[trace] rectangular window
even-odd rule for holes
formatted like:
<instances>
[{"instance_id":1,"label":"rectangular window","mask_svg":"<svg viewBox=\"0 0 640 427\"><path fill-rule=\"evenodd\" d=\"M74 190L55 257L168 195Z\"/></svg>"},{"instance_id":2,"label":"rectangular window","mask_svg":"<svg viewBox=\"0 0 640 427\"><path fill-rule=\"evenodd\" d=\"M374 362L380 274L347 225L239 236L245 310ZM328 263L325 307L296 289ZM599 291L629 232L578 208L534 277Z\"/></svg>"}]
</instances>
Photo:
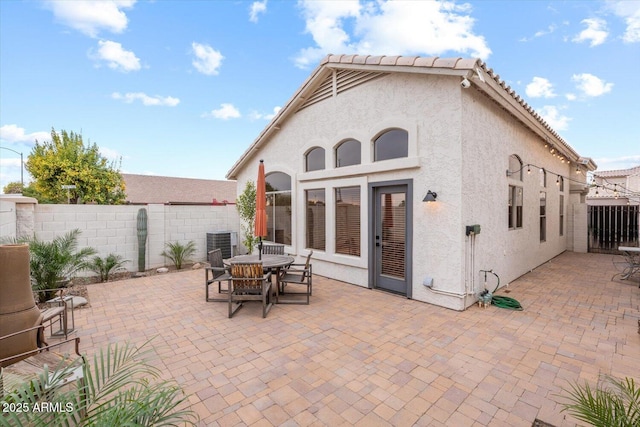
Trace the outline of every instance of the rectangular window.
<instances>
[{"instance_id":1,"label":"rectangular window","mask_svg":"<svg viewBox=\"0 0 640 427\"><path fill-rule=\"evenodd\" d=\"M510 185L509 188L508 211L508 223L509 229L515 229L522 228L523 220L523 191L522 187Z\"/></svg>"},{"instance_id":2,"label":"rectangular window","mask_svg":"<svg viewBox=\"0 0 640 427\"><path fill-rule=\"evenodd\" d=\"M540 242L546 242L546 192L542 191L540 193Z\"/></svg>"},{"instance_id":3,"label":"rectangular window","mask_svg":"<svg viewBox=\"0 0 640 427\"><path fill-rule=\"evenodd\" d=\"M325 216L325 189L318 189L316 190L305 190L306 216L306 248L311 249L315 249L324 251L326 247L326 242L325 233L326 229Z\"/></svg>"},{"instance_id":4,"label":"rectangular window","mask_svg":"<svg viewBox=\"0 0 640 427\"><path fill-rule=\"evenodd\" d=\"M559 235L562 236L564 235L564 195L560 195L559 198Z\"/></svg>"},{"instance_id":5,"label":"rectangular window","mask_svg":"<svg viewBox=\"0 0 640 427\"><path fill-rule=\"evenodd\" d=\"M356 256L360 256L360 187L343 187L335 189L335 204L336 238L335 247L336 245L336 253Z\"/></svg>"}]
</instances>

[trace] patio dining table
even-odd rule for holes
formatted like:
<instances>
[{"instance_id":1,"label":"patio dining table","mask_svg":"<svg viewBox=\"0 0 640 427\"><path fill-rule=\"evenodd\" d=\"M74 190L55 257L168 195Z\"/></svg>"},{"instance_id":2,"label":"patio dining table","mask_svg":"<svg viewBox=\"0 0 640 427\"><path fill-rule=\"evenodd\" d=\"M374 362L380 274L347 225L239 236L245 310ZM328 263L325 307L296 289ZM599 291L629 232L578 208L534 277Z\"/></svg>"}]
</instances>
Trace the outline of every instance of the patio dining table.
<instances>
[{"instance_id":1,"label":"patio dining table","mask_svg":"<svg viewBox=\"0 0 640 427\"><path fill-rule=\"evenodd\" d=\"M617 249L622 252L625 259L626 264L623 272L621 277L623 280L628 279L635 275L640 274L640 247L631 247L621 246Z\"/></svg>"},{"instance_id":2,"label":"patio dining table","mask_svg":"<svg viewBox=\"0 0 640 427\"><path fill-rule=\"evenodd\" d=\"M282 267L287 267L295 261L294 257L286 255L264 254L260 256L256 254L250 255L240 255L224 260L224 264L231 265L235 263L253 263L262 262L263 269L271 271L275 274L276 278L275 289L276 303L278 302L279 294L279 273Z\"/></svg>"}]
</instances>

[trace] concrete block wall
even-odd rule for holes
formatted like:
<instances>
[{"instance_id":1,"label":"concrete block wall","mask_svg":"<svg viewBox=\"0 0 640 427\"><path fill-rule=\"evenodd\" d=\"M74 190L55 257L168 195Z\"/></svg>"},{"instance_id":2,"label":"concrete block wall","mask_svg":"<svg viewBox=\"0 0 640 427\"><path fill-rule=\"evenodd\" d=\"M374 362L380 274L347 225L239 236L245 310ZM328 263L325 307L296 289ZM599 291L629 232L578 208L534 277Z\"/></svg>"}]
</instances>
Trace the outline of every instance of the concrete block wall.
<instances>
[{"instance_id":1,"label":"concrete block wall","mask_svg":"<svg viewBox=\"0 0 640 427\"><path fill-rule=\"evenodd\" d=\"M123 205L112 206L98 205L34 205L33 226L36 237L42 240L51 240L76 228L82 230L77 243L79 247L93 247L103 257L111 253L117 254L130 261L124 265L130 271L137 271L138 264L137 212L141 207L147 209L148 219L148 232L146 254L146 269L164 266L171 262L160 255L167 242L178 242L186 244L193 239L197 249L192 261L206 261L206 233L213 231L240 231L240 222L235 205L217 206L194 206L156 205L137 206ZM16 228L21 226L18 220ZM6 227L12 228L9 222Z\"/></svg>"},{"instance_id":2,"label":"concrete block wall","mask_svg":"<svg viewBox=\"0 0 640 427\"><path fill-rule=\"evenodd\" d=\"M16 237L16 203L12 201L8 201L0 199L0 238L4 238L11 239Z\"/></svg>"}]
</instances>

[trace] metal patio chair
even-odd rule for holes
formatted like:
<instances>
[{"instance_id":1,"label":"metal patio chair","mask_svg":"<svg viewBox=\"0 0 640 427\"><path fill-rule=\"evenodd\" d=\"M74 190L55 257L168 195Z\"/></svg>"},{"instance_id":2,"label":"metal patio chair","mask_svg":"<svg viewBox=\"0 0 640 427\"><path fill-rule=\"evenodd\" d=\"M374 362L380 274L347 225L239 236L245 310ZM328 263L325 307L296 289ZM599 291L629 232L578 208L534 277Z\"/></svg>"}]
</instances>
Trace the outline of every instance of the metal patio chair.
<instances>
[{"instance_id":1,"label":"metal patio chair","mask_svg":"<svg viewBox=\"0 0 640 427\"><path fill-rule=\"evenodd\" d=\"M282 244L263 244L262 251L263 254L283 255L285 254L284 249L284 245Z\"/></svg>"},{"instance_id":2,"label":"metal patio chair","mask_svg":"<svg viewBox=\"0 0 640 427\"><path fill-rule=\"evenodd\" d=\"M210 266L205 268L205 286L206 302L224 302L228 301L228 297L226 295L223 297L217 297L210 296L210 286L217 282L218 291L218 295L227 294L229 286L228 284L231 279L231 276L228 271L228 268L224 266L221 249L215 249L208 252L208 259ZM222 287L222 282L227 282L227 288Z\"/></svg>"},{"instance_id":3,"label":"metal patio chair","mask_svg":"<svg viewBox=\"0 0 640 427\"><path fill-rule=\"evenodd\" d=\"M292 264L287 268L281 270L278 281L281 287L278 303L287 304L309 304L312 293L312 265L310 261L313 251L310 251L304 264ZM293 291L294 288L299 288L304 287L303 291ZM294 298L287 298L290 296ZM285 286L287 289L285 292Z\"/></svg>"},{"instance_id":4,"label":"metal patio chair","mask_svg":"<svg viewBox=\"0 0 640 427\"><path fill-rule=\"evenodd\" d=\"M262 304L262 317L265 318L273 305L271 293L271 272L264 273L262 262L256 263L235 263L231 265L231 278L228 295L229 313L229 319L242 307L245 301L260 301Z\"/></svg>"}]
</instances>

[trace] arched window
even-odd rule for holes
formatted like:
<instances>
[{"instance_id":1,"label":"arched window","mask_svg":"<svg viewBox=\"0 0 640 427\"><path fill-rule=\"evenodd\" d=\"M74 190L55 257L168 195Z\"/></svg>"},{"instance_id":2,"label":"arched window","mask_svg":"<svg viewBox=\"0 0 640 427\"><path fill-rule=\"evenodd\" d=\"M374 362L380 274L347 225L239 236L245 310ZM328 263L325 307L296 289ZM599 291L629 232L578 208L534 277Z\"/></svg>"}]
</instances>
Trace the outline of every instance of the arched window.
<instances>
[{"instance_id":1,"label":"arched window","mask_svg":"<svg viewBox=\"0 0 640 427\"><path fill-rule=\"evenodd\" d=\"M305 171L309 172L310 171L321 170L325 169L325 149L320 147L316 147L307 152L305 159Z\"/></svg>"},{"instance_id":2,"label":"arched window","mask_svg":"<svg viewBox=\"0 0 640 427\"><path fill-rule=\"evenodd\" d=\"M361 162L361 143L354 139L350 139L343 142L335 148L336 156L336 167L341 167L360 164Z\"/></svg>"},{"instance_id":3,"label":"arched window","mask_svg":"<svg viewBox=\"0 0 640 427\"><path fill-rule=\"evenodd\" d=\"M398 158L408 157L408 132L401 129L392 129L381 134L374 142L374 161L379 161Z\"/></svg>"},{"instance_id":4,"label":"arched window","mask_svg":"<svg viewBox=\"0 0 640 427\"><path fill-rule=\"evenodd\" d=\"M291 186L291 178L288 174L281 172L273 172L265 176L267 203L267 240L278 243L290 245L292 241L292 233Z\"/></svg>"},{"instance_id":5,"label":"arched window","mask_svg":"<svg viewBox=\"0 0 640 427\"><path fill-rule=\"evenodd\" d=\"M519 156L512 154L509 158L509 176L515 179L522 181L523 179L523 164Z\"/></svg>"}]
</instances>

